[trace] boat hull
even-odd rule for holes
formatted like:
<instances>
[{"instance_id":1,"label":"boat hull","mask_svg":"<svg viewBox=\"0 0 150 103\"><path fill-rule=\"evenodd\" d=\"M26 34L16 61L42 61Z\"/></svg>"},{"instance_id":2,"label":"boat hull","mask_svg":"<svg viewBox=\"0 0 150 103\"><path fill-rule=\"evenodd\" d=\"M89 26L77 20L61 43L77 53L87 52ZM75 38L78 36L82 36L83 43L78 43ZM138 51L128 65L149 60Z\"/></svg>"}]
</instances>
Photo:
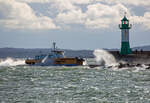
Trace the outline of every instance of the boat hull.
<instances>
[{"instance_id":1,"label":"boat hull","mask_svg":"<svg viewBox=\"0 0 150 103\"><path fill-rule=\"evenodd\" d=\"M42 60L30 59L25 60L25 63L29 65L33 65L48 66L78 66L83 65L84 60L82 58L78 59L80 58L57 58L52 60L54 61L52 62L47 62L46 65L43 61L42 63Z\"/></svg>"},{"instance_id":2,"label":"boat hull","mask_svg":"<svg viewBox=\"0 0 150 103\"><path fill-rule=\"evenodd\" d=\"M25 63L31 65L38 64L36 63L41 63L42 60L31 59L27 59L26 61L25 59Z\"/></svg>"}]
</instances>

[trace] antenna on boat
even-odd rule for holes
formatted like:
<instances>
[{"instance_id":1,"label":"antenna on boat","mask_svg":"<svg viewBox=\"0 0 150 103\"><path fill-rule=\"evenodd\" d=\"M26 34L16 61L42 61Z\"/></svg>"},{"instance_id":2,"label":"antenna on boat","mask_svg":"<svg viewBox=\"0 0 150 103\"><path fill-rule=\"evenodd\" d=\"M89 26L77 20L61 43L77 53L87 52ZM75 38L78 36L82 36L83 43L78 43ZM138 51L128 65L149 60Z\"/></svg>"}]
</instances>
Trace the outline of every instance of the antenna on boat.
<instances>
[{"instance_id":1,"label":"antenna on boat","mask_svg":"<svg viewBox=\"0 0 150 103\"><path fill-rule=\"evenodd\" d=\"M53 42L53 46L54 52L56 49L56 44L57 43Z\"/></svg>"}]
</instances>

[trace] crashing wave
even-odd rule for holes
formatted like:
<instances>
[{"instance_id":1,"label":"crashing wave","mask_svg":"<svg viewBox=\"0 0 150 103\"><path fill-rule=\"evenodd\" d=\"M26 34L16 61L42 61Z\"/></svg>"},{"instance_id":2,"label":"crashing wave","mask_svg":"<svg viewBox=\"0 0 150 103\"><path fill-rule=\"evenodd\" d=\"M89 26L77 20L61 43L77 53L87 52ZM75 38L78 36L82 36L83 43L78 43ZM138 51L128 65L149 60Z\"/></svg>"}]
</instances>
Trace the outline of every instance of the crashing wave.
<instances>
[{"instance_id":1,"label":"crashing wave","mask_svg":"<svg viewBox=\"0 0 150 103\"><path fill-rule=\"evenodd\" d=\"M93 52L93 53L95 56L95 60L96 58L97 63L99 63L99 65L104 66L115 66L119 64L117 63L115 57L111 54L105 50L98 49Z\"/></svg>"},{"instance_id":2,"label":"crashing wave","mask_svg":"<svg viewBox=\"0 0 150 103\"><path fill-rule=\"evenodd\" d=\"M5 59L1 59L0 62L0 66L14 66L21 65L25 65L25 60L23 59L17 59L19 58L15 59L17 58L11 58L9 57Z\"/></svg>"}]
</instances>

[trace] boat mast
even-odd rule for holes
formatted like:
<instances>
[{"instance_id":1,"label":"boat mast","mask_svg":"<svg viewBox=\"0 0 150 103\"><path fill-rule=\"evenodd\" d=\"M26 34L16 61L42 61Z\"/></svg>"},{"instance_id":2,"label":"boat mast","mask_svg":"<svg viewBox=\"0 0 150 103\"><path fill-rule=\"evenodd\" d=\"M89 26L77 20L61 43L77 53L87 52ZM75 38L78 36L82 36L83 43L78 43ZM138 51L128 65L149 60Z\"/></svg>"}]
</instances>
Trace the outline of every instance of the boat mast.
<instances>
[{"instance_id":1,"label":"boat mast","mask_svg":"<svg viewBox=\"0 0 150 103\"><path fill-rule=\"evenodd\" d=\"M56 44L57 43L53 42L53 49L55 52L56 48Z\"/></svg>"}]
</instances>

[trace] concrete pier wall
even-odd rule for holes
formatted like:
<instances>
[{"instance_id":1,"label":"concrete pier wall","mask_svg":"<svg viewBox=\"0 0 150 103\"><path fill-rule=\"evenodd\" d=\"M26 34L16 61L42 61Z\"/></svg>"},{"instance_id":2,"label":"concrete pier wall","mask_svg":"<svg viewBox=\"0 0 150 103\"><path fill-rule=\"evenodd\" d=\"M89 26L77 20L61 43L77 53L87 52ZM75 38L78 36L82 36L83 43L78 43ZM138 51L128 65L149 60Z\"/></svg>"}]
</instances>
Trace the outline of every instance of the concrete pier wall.
<instances>
[{"instance_id":1,"label":"concrete pier wall","mask_svg":"<svg viewBox=\"0 0 150 103\"><path fill-rule=\"evenodd\" d=\"M110 53L115 57L117 61L124 61L128 63L132 63L136 64L140 63L138 64L150 64L150 51L133 51L132 54L126 55L121 55L119 51L109 51L109 53Z\"/></svg>"}]
</instances>

